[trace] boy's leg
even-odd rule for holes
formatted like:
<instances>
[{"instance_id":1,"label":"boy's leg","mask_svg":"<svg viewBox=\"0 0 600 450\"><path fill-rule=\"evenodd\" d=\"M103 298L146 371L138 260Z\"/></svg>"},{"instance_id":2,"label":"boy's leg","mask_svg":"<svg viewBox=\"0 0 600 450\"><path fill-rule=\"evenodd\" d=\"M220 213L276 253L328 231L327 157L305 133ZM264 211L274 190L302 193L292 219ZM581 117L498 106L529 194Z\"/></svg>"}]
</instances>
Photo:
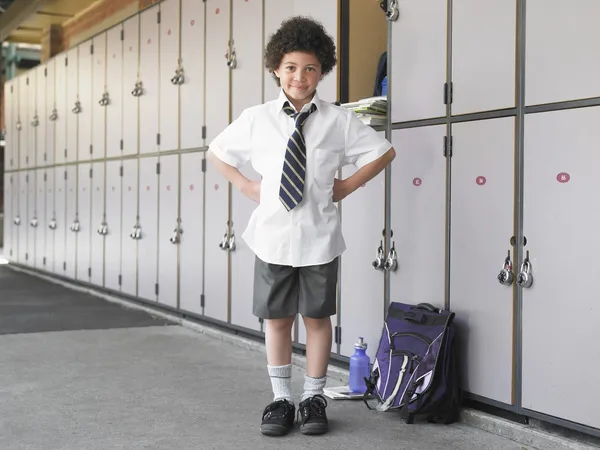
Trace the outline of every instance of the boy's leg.
<instances>
[{"instance_id":1,"label":"boy's leg","mask_svg":"<svg viewBox=\"0 0 600 450\"><path fill-rule=\"evenodd\" d=\"M330 316L318 319L302 317L307 331L306 354L306 372L304 390L301 401L322 393L326 382L326 375L331 352L332 338L332 326Z\"/></svg>"},{"instance_id":2,"label":"boy's leg","mask_svg":"<svg viewBox=\"0 0 600 450\"><path fill-rule=\"evenodd\" d=\"M268 370L273 390L274 400L285 399L293 403L291 388L291 381L292 367L291 363L292 353L292 339L291 332L295 317L296 316L280 319L270 319L265 321L266 326L265 337Z\"/></svg>"}]
</instances>

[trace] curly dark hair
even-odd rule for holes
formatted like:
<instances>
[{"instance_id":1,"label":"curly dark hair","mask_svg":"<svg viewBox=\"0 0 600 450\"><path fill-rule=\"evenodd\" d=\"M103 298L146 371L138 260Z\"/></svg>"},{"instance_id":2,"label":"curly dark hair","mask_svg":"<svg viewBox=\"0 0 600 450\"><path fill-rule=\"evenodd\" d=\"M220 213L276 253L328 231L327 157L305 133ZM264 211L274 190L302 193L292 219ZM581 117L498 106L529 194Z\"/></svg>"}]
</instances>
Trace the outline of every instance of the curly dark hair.
<instances>
[{"instance_id":1,"label":"curly dark hair","mask_svg":"<svg viewBox=\"0 0 600 450\"><path fill-rule=\"evenodd\" d=\"M334 41L327 33L321 23L306 17L297 16L284 21L276 33L271 36L266 48L264 58L265 62L265 66L273 76L278 86L280 86L279 78L274 74L274 70L278 69L284 56L289 53L297 51L314 53L321 65L321 70L323 75L327 74L333 69L337 62L336 47Z\"/></svg>"}]
</instances>

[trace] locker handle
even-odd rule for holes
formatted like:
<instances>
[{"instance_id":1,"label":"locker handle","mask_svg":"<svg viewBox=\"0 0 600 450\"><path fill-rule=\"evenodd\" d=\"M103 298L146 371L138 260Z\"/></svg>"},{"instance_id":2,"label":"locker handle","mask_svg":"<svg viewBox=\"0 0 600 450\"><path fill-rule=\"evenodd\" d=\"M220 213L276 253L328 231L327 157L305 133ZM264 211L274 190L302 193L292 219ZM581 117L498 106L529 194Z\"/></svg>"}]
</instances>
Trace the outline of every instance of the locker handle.
<instances>
[{"instance_id":1,"label":"locker handle","mask_svg":"<svg viewBox=\"0 0 600 450\"><path fill-rule=\"evenodd\" d=\"M21 220L19 216L18 216L16 217L15 217L14 221L13 221L15 225L19 226L21 222Z\"/></svg>"},{"instance_id":2,"label":"locker handle","mask_svg":"<svg viewBox=\"0 0 600 450\"><path fill-rule=\"evenodd\" d=\"M236 53L234 49L230 46L229 46L225 55L226 63L227 67L228 67L233 70L237 67Z\"/></svg>"},{"instance_id":3,"label":"locker handle","mask_svg":"<svg viewBox=\"0 0 600 450\"><path fill-rule=\"evenodd\" d=\"M384 269L387 271L395 272L396 271L398 266L397 261L397 254L395 248L395 242L394 242L388 254L388 256L384 264Z\"/></svg>"},{"instance_id":4,"label":"locker handle","mask_svg":"<svg viewBox=\"0 0 600 450\"><path fill-rule=\"evenodd\" d=\"M76 101L75 103L75 107L72 110L73 113L77 114L81 112L82 110L80 101Z\"/></svg>"},{"instance_id":5,"label":"locker handle","mask_svg":"<svg viewBox=\"0 0 600 450\"><path fill-rule=\"evenodd\" d=\"M36 228L38 227L38 219L34 217L31 221L30 224L31 227Z\"/></svg>"},{"instance_id":6,"label":"locker handle","mask_svg":"<svg viewBox=\"0 0 600 450\"><path fill-rule=\"evenodd\" d=\"M219 247L223 250L228 250L229 246L229 240L227 231L226 231L220 244L219 243Z\"/></svg>"},{"instance_id":7,"label":"locker handle","mask_svg":"<svg viewBox=\"0 0 600 450\"><path fill-rule=\"evenodd\" d=\"M235 251L236 247L235 240L235 235L233 230L232 229L231 235L229 239L228 246L228 250L231 251Z\"/></svg>"},{"instance_id":8,"label":"locker handle","mask_svg":"<svg viewBox=\"0 0 600 450\"><path fill-rule=\"evenodd\" d=\"M185 79L184 74L184 70L182 66L179 70L177 84L181 85L184 84Z\"/></svg>"},{"instance_id":9,"label":"locker handle","mask_svg":"<svg viewBox=\"0 0 600 450\"><path fill-rule=\"evenodd\" d=\"M143 85L142 81L139 81L135 83L134 91L133 89L132 94L132 95L138 97L142 95L143 93Z\"/></svg>"},{"instance_id":10,"label":"locker handle","mask_svg":"<svg viewBox=\"0 0 600 450\"><path fill-rule=\"evenodd\" d=\"M79 232L80 230L80 222L76 219L73 223L71 227L70 227L73 232Z\"/></svg>"},{"instance_id":11,"label":"locker handle","mask_svg":"<svg viewBox=\"0 0 600 450\"><path fill-rule=\"evenodd\" d=\"M175 74L176 75L171 78L171 82L173 85L177 85L178 84L178 80L180 76L180 72L179 69L176 69Z\"/></svg>"},{"instance_id":12,"label":"locker handle","mask_svg":"<svg viewBox=\"0 0 600 450\"><path fill-rule=\"evenodd\" d=\"M384 260L384 256L383 243L384 242L380 241L380 246L378 247L375 260L372 263L373 268L377 270L382 270L384 267L385 262Z\"/></svg>"},{"instance_id":13,"label":"locker handle","mask_svg":"<svg viewBox=\"0 0 600 450\"><path fill-rule=\"evenodd\" d=\"M31 121L31 126L36 127L39 125L39 119L37 115L37 113L33 118L32 123Z\"/></svg>"},{"instance_id":14,"label":"locker handle","mask_svg":"<svg viewBox=\"0 0 600 450\"><path fill-rule=\"evenodd\" d=\"M58 114L56 109L55 107L52 111L51 115L49 116L49 120L52 121L56 121L58 117Z\"/></svg>"},{"instance_id":15,"label":"locker handle","mask_svg":"<svg viewBox=\"0 0 600 450\"><path fill-rule=\"evenodd\" d=\"M22 128L22 126L20 121L19 120L16 124L16 128L19 132Z\"/></svg>"},{"instance_id":16,"label":"locker handle","mask_svg":"<svg viewBox=\"0 0 600 450\"><path fill-rule=\"evenodd\" d=\"M181 235L183 232L183 230L178 227L173 230L173 234L171 238L169 239L172 244L177 244L181 243Z\"/></svg>"},{"instance_id":17,"label":"locker handle","mask_svg":"<svg viewBox=\"0 0 600 450\"><path fill-rule=\"evenodd\" d=\"M102 222L99 229L97 230L98 234L106 236L108 233L107 223L106 222Z\"/></svg>"},{"instance_id":18,"label":"locker handle","mask_svg":"<svg viewBox=\"0 0 600 450\"><path fill-rule=\"evenodd\" d=\"M102 97L98 104L101 106L107 106L109 103L109 93L105 91L102 95Z\"/></svg>"},{"instance_id":19,"label":"locker handle","mask_svg":"<svg viewBox=\"0 0 600 450\"><path fill-rule=\"evenodd\" d=\"M57 228L57 223L55 219L54 220L53 218L49 224L49 229L54 230Z\"/></svg>"},{"instance_id":20,"label":"locker handle","mask_svg":"<svg viewBox=\"0 0 600 450\"><path fill-rule=\"evenodd\" d=\"M399 11L397 3L397 0L389 0L388 7L386 11L385 9L385 14L388 21L395 21L397 20L399 15ZM386 2L382 2L383 5Z\"/></svg>"}]
</instances>

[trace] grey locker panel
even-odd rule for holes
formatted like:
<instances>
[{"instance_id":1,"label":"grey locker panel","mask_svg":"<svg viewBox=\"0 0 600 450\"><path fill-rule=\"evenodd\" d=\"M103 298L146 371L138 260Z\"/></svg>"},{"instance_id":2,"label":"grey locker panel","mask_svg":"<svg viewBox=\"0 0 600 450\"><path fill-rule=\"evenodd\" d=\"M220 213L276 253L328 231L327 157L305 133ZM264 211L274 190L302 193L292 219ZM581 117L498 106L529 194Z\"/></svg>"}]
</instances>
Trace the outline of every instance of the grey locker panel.
<instances>
[{"instance_id":1,"label":"grey locker panel","mask_svg":"<svg viewBox=\"0 0 600 450\"><path fill-rule=\"evenodd\" d=\"M91 196L91 207L92 205L90 230L91 236L91 251L90 253L91 283L97 286L104 286L104 244L105 240L104 235L97 233L105 219L105 162L99 162L92 165ZM120 201L117 201L117 205L120 206Z\"/></svg>"},{"instance_id":2,"label":"grey locker panel","mask_svg":"<svg viewBox=\"0 0 600 450\"><path fill-rule=\"evenodd\" d=\"M17 228L14 224L13 195L13 175L5 172L4 177L4 212L3 245L3 256L10 261L13 261L12 252L14 243L13 238L13 228Z\"/></svg>"},{"instance_id":3,"label":"grey locker panel","mask_svg":"<svg viewBox=\"0 0 600 450\"><path fill-rule=\"evenodd\" d=\"M595 0L579 0L575 2L566 0L528 0L526 6L526 80L525 97L527 105L573 100L600 96L600 61L597 44L600 40L600 29L597 24L600 13L600 3Z\"/></svg>"},{"instance_id":4,"label":"grey locker panel","mask_svg":"<svg viewBox=\"0 0 600 450\"><path fill-rule=\"evenodd\" d=\"M66 65L68 61L67 54L63 53L55 58L55 97L56 107L55 134L55 161L57 165L65 162L65 156L67 149L67 119L68 115L72 115L71 110L72 106L69 108L67 104L67 67ZM71 62L76 63L76 60Z\"/></svg>"},{"instance_id":5,"label":"grey locker panel","mask_svg":"<svg viewBox=\"0 0 600 450\"><path fill-rule=\"evenodd\" d=\"M178 155L170 155L160 158L159 193L159 206L158 253L159 257L158 266L158 279L159 289L158 302L172 307L177 307L178 269L178 244L170 241L177 226L179 195L178 191L179 185L179 164Z\"/></svg>"},{"instance_id":6,"label":"grey locker panel","mask_svg":"<svg viewBox=\"0 0 600 450\"><path fill-rule=\"evenodd\" d=\"M339 311L343 336L339 354L350 357L354 352L354 344L359 336L363 336L368 345L367 353L373 362L377 349L385 315L384 282L384 271L375 269L372 264L375 259L377 251L383 239L382 232L385 226L385 175L383 172L342 201L342 230L347 248L340 260L341 282L338 288L341 295L341 306ZM342 180L351 176L357 171L353 165L343 168Z\"/></svg>"},{"instance_id":7,"label":"grey locker panel","mask_svg":"<svg viewBox=\"0 0 600 450\"><path fill-rule=\"evenodd\" d=\"M206 143L210 143L218 134L226 128L229 122L229 69L223 56L227 51L229 39L230 15L229 0L208 0L206 12L206 101L206 114L205 118L206 126Z\"/></svg>"},{"instance_id":8,"label":"grey locker panel","mask_svg":"<svg viewBox=\"0 0 600 450\"><path fill-rule=\"evenodd\" d=\"M56 167L54 174L55 185L54 190L55 218L56 227L54 231L54 272L60 275L64 274L66 243L67 232L71 233L69 227L71 223L67 223L66 210L66 181L65 179L66 167Z\"/></svg>"},{"instance_id":9,"label":"grey locker panel","mask_svg":"<svg viewBox=\"0 0 600 450\"><path fill-rule=\"evenodd\" d=\"M499 283L497 276L511 247L510 240L513 234L514 192L514 118L505 118L463 123L453 125L452 188L451 192L452 204L451 262L450 267L450 307L456 314L461 369L463 373L463 388L468 392L511 405L513 362L513 288Z\"/></svg>"},{"instance_id":10,"label":"grey locker panel","mask_svg":"<svg viewBox=\"0 0 600 450\"><path fill-rule=\"evenodd\" d=\"M130 153L137 153L137 122L138 114L136 97L131 95L137 76L137 47L138 35L132 36L127 36L128 47L126 53L128 60L124 62L123 53L123 41L121 41L121 32L125 38L125 32L122 25L117 25L106 32L106 91L109 97L109 104L103 108L106 115L106 156L109 158L118 156L122 153L126 154L125 146ZM127 132L129 136L134 136L134 146L130 139L124 143L123 152L121 148L121 141L124 133L122 120L125 103L127 107ZM137 17L125 22L129 25L127 32L137 25ZM124 63L128 66L128 71L124 71ZM135 57L133 56L135 47Z\"/></svg>"},{"instance_id":11,"label":"grey locker panel","mask_svg":"<svg viewBox=\"0 0 600 450\"><path fill-rule=\"evenodd\" d=\"M266 47L269 39L278 29L286 18L293 16L293 4L290 2L283 2L280 0L264 0L264 46ZM272 74L267 71L269 70L264 69L264 102L277 99L280 92L281 88L277 86Z\"/></svg>"},{"instance_id":12,"label":"grey locker panel","mask_svg":"<svg viewBox=\"0 0 600 450\"><path fill-rule=\"evenodd\" d=\"M392 143L395 148L401 149L391 166L391 194L393 199L390 212L392 239L398 258L397 269L390 273L390 299L405 299L409 301L427 302L439 307L444 306L445 288L445 219L446 197L446 159L443 155L443 139L446 130L444 125L397 130L392 131Z\"/></svg>"},{"instance_id":13,"label":"grey locker panel","mask_svg":"<svg viewBox=\"0 0 600 450\"><path fill-rule=\"evenodd\" d=\"M64 275L70 278L75 278L76 274L77 250L77 232L70 229L74 225L77 218L77 166L66 166L67 175L66 186L65 214L66 220L65 257L66 267Z\"/></svg>"},{"instance_id":14,"label":"grey locker panel","mask_svg":"<svg viewBox=\"0 0 600 450\"><path fill-rule=\"evenodd\" d=\"M19 216L20 220L19 229L19 243L18 247L19 251L17 260L21 264L27 264L28 241L29 229L28 206L28 193L27 172L22 171L17 174L19 178L19 192L18 196L19 206Z\"/></svg>"},{"instance_id":15,"label":"grey locker panel","mask_svg":"<svg viewBox=\"0 0 600 450\"><path fill-rule=\"evenodd\" d=\"M252 0L245 2L235 2L232 11L232 40L236 55L245 62L231 72L231 113L233 119L238 118L241 112L245 109L262 103L263 65L263 47L262 36L254 31L262 28L263 16L263 8L262 1Z\"/></svg>"},{"instance_id":16,"label":"grey locker panel","mask_svg":"<svg viewBox=\"0 0 600 450\"><path fill-rule=\"evenodd\" d=\"M181 225L183 232L181 239L180 252L180 309L198 314L202 314L201 299L203 292L204 268L203 264L204 246L203 242L204 232L203 214L204 204L204 175L202 171L202 162L204 155L200 153L181 154L181 176L180 180L181 198Z\"/></svg>"},{"instance_id":17,"label":"grey locker panel","mask_svg":"<svg viewBox=\"0 0 600 450\"><path fill-rule=\"evenodd\" d=\"M37 215L36 211L37 207L37 194L36 190L37 178L36 172L32 170L27 173L27 206L28 210L27 219L27 223L24 224L28 229L27 255L26 264L32 267L35 265L35 261L37 234L37 228L33 226L33 225L37 219Z\"/></svg>"},{"instance_id":18,"label":"grey locker panel","mask_svg":"<svg viewBox=\"0 0 600 450\"><path fill-rule=\"evenodd\" d=\"M79 75L78 71L79 63L79 46L67 51L68 63L66 70L66 109L65 113L66 123L66 162L73 162L77 160L78 146L78 124L80 114L74 113L73 111L79 98ZM90 106L81 105L82 109Z\"/></svg>"},{"instance_id":19,"label":"grey locker panel","mask_svg":"<svg viewBox=\"0 0 600 450\"><path fill-rule=\"evenodd\" d=\"M36 224L34 228L35 232L35 260L34 264L36 268L46 270L45 264L46 258L46 235L48 234L48 230L46 217L46 183L45 178L46 170L40 169L35 172L36 180Z\"/></svg>"},{"instance_id":20,"label":"grey locker panel","mask_svg":"<svg viewBox=\"0 0 600 450\"><path fill-rule=\"evenodd\" d=\"M56 65L58 60L56 58L49 60L46 65L47 71L45 88L46 100L46 110L43 117L40 115L40 121L46 121L46 152L45 157L46 165L51 166L54 164L55 158L55 149L56 127L57 121L52 120L51 117L56 107L56 79L55 75Z\"/></svg>"},{"instance_id":21,"label":"grey locker panel","mask_svg":"<svg viewBox=\"0 0 600 450\"><path fill-rule=\"evenodd\" d=\"M107 107L100 104L104 93L107 92L106 73L106 51L107 33L102 33L93 38L92 71L92 88L90 109L93 109L93 118L91 134L92 156L93 159L105 158L106 124ZM118 140L120 136L116 136L112 139ZM112 104L109 96L109 105Z\"/></svg>"},{"instance_id":22,"label":"grey locker panel","mask_svg":"<svg viewBox=\"0 0 600 450\"><path fill-rule=\"evenodd\" d=\"M241 237L252 215L258 204L244 196L236 189L232 187L231 212L231 222L232 234L235 238L235 248L231 253L231 272L230 276L231 290L231 324L258 331L262 328L257 317L252 314L253 299L254 269L255 255ZM252 169L252 165L249 161L240 171L247 178L253 180L260 180L260 176Z\"/></svg>"},{"instance_id":23,"label":"grey locker panel","mask_svg":"<svg viewBox=\"0 0 600 450\"><path fill-rule=\"evenodd\" d=\"M122 275L123 292L132 295L136 295L136 269L137 247L136 242L129 236L135 223L137 212L137 161L131 160L123 162L123 177L121 177L121 161L106 161L106 215L107 233L105 237L104 271L104 286L115 291L122 290L118 280L121 274L122 246L127 248L127 253L123 253L126 273ZM123 201L127 200L127 204L122 208L122 179L125 185L125 195L123 195ZM123 223L121 218L123 212Z\"/></svg>"},{"instance_id":24,"label":"grey locker panel","mask_svg":"<svg viewBox=\"0 0 600 450\"><path fill-rule=\"evenodd\" d=\"M151 300L157 300L156 287L157 280L158 238L158 183L157 166L158 158L152 157L139 159L139 214L141 229L141 238L138 242L139 247L138 270L138 296L144 299Z\"/></svg>"},{"instance_id":25,"label":"grey locker panel","mask_svg":"<svg viewBox=\"0 0 600 450\"><path fill-rule=\"evenodd\" d=\"M172 80L176 75L179 64L180 31L179 33L180 12L179 5L181 0L164 0L160 5L160 43L159 47L160 61L159 75L160 79L160 88L159 124L160 142L159 147L160 151L167 151L179 148L179 84L173 84ZM199 44L194 42L195 47Z\"/></svg>"},{"instance_id":26,"label":"grey locker panel","mask_svg":"<svg viewBox=\"0 0 600 450\"><path fill-rule=\"evenodd\" d=\"M516 56L516 2L501 0L454 0L452 4L452 76L453 90L452 115L515 107Z\"/></svg>"},{"instance_id":27,"label":"grey locker panel","mask_svg":"<svg viewBox=\"0 0 600 450\"><path fill-rule=\"evenodd\" d=\"M43 223L40 222L40 227L44 227L46 231L46 236L45 255L46 259L45 270L51 272L55 271L55 242L56 230L51 228L50 225L56 218L55 205L55 174L57 169L52 168L48 168L45 173L46 175L46 184L45 188L46 192L45 198L46 210L46 221Z\"/></svg>"},{"instance_id":28,"label":"grey locker panel","mask_svg":"<svg viewBox=\"0 0 600 450\"><path fill-rule=\"evenodd\" d=\"M204 314L209 317L223 321L227 321L228 309L228 252L220 248L219 244L228 239L227 234L228 210L228 182L214 167L211 163L207 161L205 192L205 265L204 269L205 277L204 289L205 293L205 307Z\"/></svg>"},{"instance_id":29,"label":"grey locker panel","mask_svg":"<svg viewBox=\"0 0 600 450\"><path fill-rule=\"evenodd\" d=\"M36 124L35 128L36 160L34 163L35 166L40 167L47 165L47 150L46 131L48 120L48 115L46 105L46 88L47 76L45 75L48 68L46 65L41 65L34 69L36 72L36 104L34 118Z\"/></svg>"},{"instance_id":30,"label":"grey locker panel","mask_svg":"<svg viewBox=\"0 0 600 450\"><path fill-rule=\"evenodd\" d=\"M140 64L139 69L140 79L143 84L143 93L139 98L139 106L140 116L139 120L140 132L139 136L140 144L140 153L153 153L158 151L158 146L159 94L159 26L157 22L159 8L158 4L140 13ZM127 113L128 109L123 112Z\"/></svg>"},{"instance_id":31,"label":"grey locker panel","mask_svg":"<svg viewBox=\"0 0 600 450\"><path fill-rule=\"evenodd\" d=\"M124 22L123 60L123 75L122 82L123 98L122 117L127 119L125 124L124 120L117 121L117 117L114 117L114 128L116 131L118 123L122 123L123 149L122 153L125 155L137 154L139 143L139 97L134 96L133 92L138 81L142 81L139 76L139 56L140 50L139 27L139 14ZM113 71L109 68L108 74L116 87L119 81L118 77L113 78ZM118 63L115 63L115 67L118 67ZM112 149L113 144L109 143Z\"/></svg>"},{"instance_id":32,"label":"grey locker panel","mask_svg":"<svg viewBox=\"0 0 600 450\"><path fill-rule=\"evenodd\" d=\"M76 275L78 280L88 282L90 278L89 274L91 254L91 240L92 236L91 217L91 187L92 181L90 176L91 164L87 163L78 165L78 179L77 186L78 190L77 199L77 210L76 215L80 225L79 231L74 234L76 238L77 268Z\"/></svg>"},{"instance_id":33,"label":"grey locker panel","mask_svg":"<svg viewBox=\"0 0 600 450\"><path fill-rule=\"evenodd\" d=\"M184 82L180 87L181 114L180 119L180 140L182 149L197 148L203 146L202 129L204 123L204 56L205 4L194 0L182 0L181 4L182 12L181 37L181 61L184 74Z\"/></svg>"},{"instance_id":34,"label":"grey locker panel","mask_svg":"<svg viewBox=\"0 0 600 450\"><path fill-rule=\"evenodd\" d=\"M95 100L92 94L93 85L92 85L96 55L91 55L92 41L87 41L79 46L78 69L78 98L81 104L81 111L78 115L78 129L77 133L78 145L78 161L88 161L92 158L92 154L90 150L92 143L92 115L95 109ZM94 118L95 123L102 123L98 118Z\"/></svg>"},{"instance_id":35,"label":"grey locker panel","mask_svg":"<svg viewBox=\"0 0 600 450\"><path fill-rule=\"evenodd\" d=\"M29 163L28 163L31 153L29 138L29 134L31 129L29 114L29 105L30 91L27 82L29 74L24 74L17 78L19 93L17 129L19 136L19 169L25 169L29 167Z\"/></svg>"},{"instance_id":36,"label":"grey locker panel","mask_svg":"<svg viewBox=\"0 0 600 450\"><path fill-rule=\"evenodd\" d=\"M600 107L528 115L525 120L524 231L527 242L524 250L529 252L533 285L523 291L523 319L522 324L523 360L522 403L525 408L600 429L600 404L598 400L598 367L600 363L600 329L597 324L600 293L596 256L600 251L600 216L596 207L587 202L600 190L598 147L600 136Z\"/></svg>"},{"instance_id":37,"label":"grey locker panel","mask_svg":"<svg viewBox=\"0 0 600 450\"><path fill-rule=\"evenodd\" d=\"M444 116L446 111L444 100L444 85L446 81L447 49L447 0L432 0L425 2L418 0L408 0L399 3L399 18L392 23L392 52L388 61L392 68L391 89L391 119L393 123Z\"/></svg>"}]
</instances>

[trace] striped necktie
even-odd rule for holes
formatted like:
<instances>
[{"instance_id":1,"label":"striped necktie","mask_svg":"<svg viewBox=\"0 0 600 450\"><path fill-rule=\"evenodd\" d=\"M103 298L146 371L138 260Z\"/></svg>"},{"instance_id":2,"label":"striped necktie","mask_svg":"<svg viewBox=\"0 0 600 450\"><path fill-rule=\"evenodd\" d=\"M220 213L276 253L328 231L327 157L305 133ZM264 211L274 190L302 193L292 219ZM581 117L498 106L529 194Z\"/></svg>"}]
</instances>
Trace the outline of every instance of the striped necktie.
<instances>
[{"instance_id":1,"label":"striped necktie","mask_svg":"<svg viewBox=\"0 0 600 450\"><path fill-rule=\"evenodd\" d=\"M302 134L302 128L311 113L317 109L314 103L307 111L297 114L287 101L283 107L284 111L295 120L295 128L288 142L284 159L283 170L281 180L279 196L282 203L289 212L302 201L305 180L306 166L306 148L304 138Z\"/></svg>"}]
</instances>

